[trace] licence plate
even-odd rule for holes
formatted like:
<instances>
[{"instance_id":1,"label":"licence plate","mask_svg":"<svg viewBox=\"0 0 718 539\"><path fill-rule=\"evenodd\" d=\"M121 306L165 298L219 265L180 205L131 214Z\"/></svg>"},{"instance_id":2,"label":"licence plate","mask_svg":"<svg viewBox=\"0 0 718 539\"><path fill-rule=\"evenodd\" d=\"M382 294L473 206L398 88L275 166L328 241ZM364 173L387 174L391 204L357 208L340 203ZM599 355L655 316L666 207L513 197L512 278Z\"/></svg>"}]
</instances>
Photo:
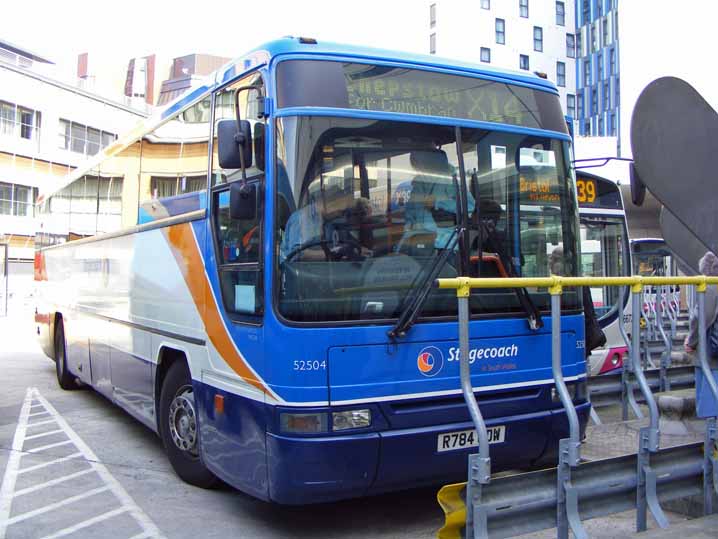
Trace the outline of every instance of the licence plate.
<instances>
[{"instance_id":1,"label":"licence plate","mask_svg":"<svg viewBox=\"0 0 718 539\"><path fill-rule=\"evenodd\" d=\"M457 431L439 434L437 442L437 451L441 452L469 448L478 446L478 436L474 429ZM487 433L489 444L501 443L505 441L505 426L501 425L487 428Z\"/></svg>"}]
</instances>

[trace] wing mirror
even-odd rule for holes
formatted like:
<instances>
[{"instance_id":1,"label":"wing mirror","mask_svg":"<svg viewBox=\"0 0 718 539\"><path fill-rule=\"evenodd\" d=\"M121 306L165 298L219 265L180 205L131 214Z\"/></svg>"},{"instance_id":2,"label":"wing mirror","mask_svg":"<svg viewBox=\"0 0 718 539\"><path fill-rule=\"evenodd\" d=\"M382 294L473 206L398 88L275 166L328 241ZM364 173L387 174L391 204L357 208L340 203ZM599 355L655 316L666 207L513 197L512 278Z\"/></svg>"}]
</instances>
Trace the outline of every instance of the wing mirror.
<instances>
[{"instance_id":1,"label":"wing mirror","mask_svg":"<svg viewBox=\"0 0 718 539\"><path fill-rule=\"evenodd\" d=\"M243 172L252 165L252 140L250 123L246 120L241 120L237 121L229 119L219 121L217 125L218 133L218 159L220 167L224 169L242 169Z\"/></svg>"}]
</instances>

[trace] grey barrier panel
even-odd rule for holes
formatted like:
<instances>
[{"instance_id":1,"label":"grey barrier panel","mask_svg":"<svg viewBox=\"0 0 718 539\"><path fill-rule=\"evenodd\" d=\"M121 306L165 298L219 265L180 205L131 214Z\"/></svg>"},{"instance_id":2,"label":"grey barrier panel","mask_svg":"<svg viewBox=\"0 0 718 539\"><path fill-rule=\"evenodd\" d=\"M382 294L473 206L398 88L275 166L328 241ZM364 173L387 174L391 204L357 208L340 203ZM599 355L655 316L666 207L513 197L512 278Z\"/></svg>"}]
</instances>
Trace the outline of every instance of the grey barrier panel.
<instances>
[{"instance_id":1,"label":"grey barrier panel","mask_svg":"<svg viewBox=\"0 0 718 539\"><path fill-rule=\"evenodd\" d=\"M609 406L620 403L623 390L622 383L624 376L621 372L591 377L588 381L589 391L592 405L597 408ZM694 387L695 383L695 368L691 366L681 366L665 369L666 382L662 384L669 385L673 389L684 389ZM651 369L644 372L649 387L654 393L661 390L661 369ZM643 401L640 395L637 400Z\"/></svg>"},{"instance_id":2,"label":"grey barrier panel","mask_svg":"<svg viewBox=\"0 0 718 539\"><path fill-rule=\"evenodd\" d=\"M516 536L556 527L557 482L557 468L540 471L494 479L490 484L484 486L482 500L487 514L489 536L494 539ZM577 491L581 520L587 520L637 508L636 490L638 485L636 471L638 464L637 454L584 463L572 471L572 486ZM657 475L658 501L663 502L702 494L703 463L703 444L699 442L660 450L651 456L651 466Z\"/></svg>"},{"instance_id":3,"label":"grey barrier panel","mask_svg":"<svg viewBox=\"0 0 718 539\"><path fill-rule=\"evenodd\" d=\"M588 535L582 525L582 520L616 513L636 508L636 530L647 530L647 517L649 510L661 528L668 527L668 521L661 507L661 502L704 493L704 513L711 514L718 503L718 460L715 453L718 446L718 435L715 416L707 421L705 442L661 449L658 408L649 383L641 367L639 316L631 317L630 369L641 394L649 409L649 426L640 429L638 452L633 455L585 463L580 462L579 423L575 407L565 384L562 371L560 338L561 332L560 302L561 286L551 287L552 374L569 423L569 437L559 441L558 467L542 471L516 475L491 481L489 449L484 421L474 395L470 377L468 284L456 292L459 300L459 331L461 355L460 359L462 390L479 437L479 453L469 456L469 479L466 489L466 538L511 537L556 526L558 539L568 539L570 530L577 539L586 539ZM718 401L718 387L707 362L706 334L703 316L705 302L704 287L697 295L700 340L699 349L702 371L714 396ZM639 312L643 292L640 285L631 285L633 312Z\"/></svg>"},{"instance_id":4,"label":"grey barrier panel","mask_svg":"<svg viewBox=\"0 0 718 539\"><path fill-rule=\"evenodd\" d=\"M673 77L663 77L652 82L643 90L635 104L631 120L631 146L636 168L643 182L653 195L670 210L672 214L714 252L718 252L718 237L714 234L718 227L718 217L714 177L715 161L715 146L718 139L718 114L692 86L680 79Z\"/></svg>"}]
</instances>

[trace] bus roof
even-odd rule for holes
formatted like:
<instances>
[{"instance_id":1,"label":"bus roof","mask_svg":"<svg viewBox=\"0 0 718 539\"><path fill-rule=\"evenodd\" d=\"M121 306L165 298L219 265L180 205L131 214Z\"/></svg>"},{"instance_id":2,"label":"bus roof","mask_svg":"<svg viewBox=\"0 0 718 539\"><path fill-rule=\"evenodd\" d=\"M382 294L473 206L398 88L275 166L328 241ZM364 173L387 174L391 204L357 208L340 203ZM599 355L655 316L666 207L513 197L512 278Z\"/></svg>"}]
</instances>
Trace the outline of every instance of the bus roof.
<instances>
[{"instance_id":1,"label":"bus roof","mask_svg":"<svg viewBox=\"0 0 718 539\"><path fill-rule=\"evenodd\" d=\"M407 64L412 64L418 67L429 67L463 72L473 75L485 75L506 79L507 81L533 85L555 93L557 88L553 83L532 73L520 71L515 71L435 56L390 50L320 41L299 37L286 37L261 45L246 55L230 62L217 71L216 83L221 83L246 70L244 60L258 53L264 53L269 61L284 55L313 55L331 57L331 56Z\"/></svg>"},{"instance_id":2,"label":"bus roof","mask_svg":"<svg viewBox=\"0 0 718 539\"><path fill-rule=\"evenodd\" d=\"M377 61L401 64L423 68L444 69L472 76L482 76L500 80L507 83L513 83L532 86L537 89L557 94L557 87L550 81L531 73L509 70L428 55L319 41L309 38L290 36L268 42L229 62L207 77L198 85L190 89L147 118L140 121L135 127L66 176L56 185L42 192L38 198L38 203L42 203L45 198L58 191L85 174L106 158L119 152L145 133L154 129L172 114L203 98L216 88L252 69L264 65L269 65L277 59L286 56L314 56L331 60L332 56L344 59L350 58L360 61Z\"/></svg>"}]
</instances>

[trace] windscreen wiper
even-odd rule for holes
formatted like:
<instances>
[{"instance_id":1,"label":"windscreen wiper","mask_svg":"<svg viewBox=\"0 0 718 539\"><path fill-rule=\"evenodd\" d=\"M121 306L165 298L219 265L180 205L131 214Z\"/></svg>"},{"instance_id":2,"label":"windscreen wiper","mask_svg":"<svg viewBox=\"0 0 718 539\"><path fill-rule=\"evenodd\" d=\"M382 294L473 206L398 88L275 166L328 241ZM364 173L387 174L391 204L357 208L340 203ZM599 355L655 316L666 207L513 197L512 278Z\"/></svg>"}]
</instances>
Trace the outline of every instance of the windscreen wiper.
<instances>
[{"instance_id":1,"label":"windscreen wiper","mask_svg":"<svg viewBox=\"0 0 718 539\"><path fill-rule=\"evenodd\" d=\"M417 291L410 300L403 305L401 313L396 323L387 333L390 339L394 341L398 338L403 338L411 327L415 322L429 294L433 287L433 283L444 266L450 255L454 253L454 250L460 235L458 227L456 227L448 239L446 244L440 255L435 258L432 265L426 273L422 281L415 287Z\"/></svg>"}]
</instances>

